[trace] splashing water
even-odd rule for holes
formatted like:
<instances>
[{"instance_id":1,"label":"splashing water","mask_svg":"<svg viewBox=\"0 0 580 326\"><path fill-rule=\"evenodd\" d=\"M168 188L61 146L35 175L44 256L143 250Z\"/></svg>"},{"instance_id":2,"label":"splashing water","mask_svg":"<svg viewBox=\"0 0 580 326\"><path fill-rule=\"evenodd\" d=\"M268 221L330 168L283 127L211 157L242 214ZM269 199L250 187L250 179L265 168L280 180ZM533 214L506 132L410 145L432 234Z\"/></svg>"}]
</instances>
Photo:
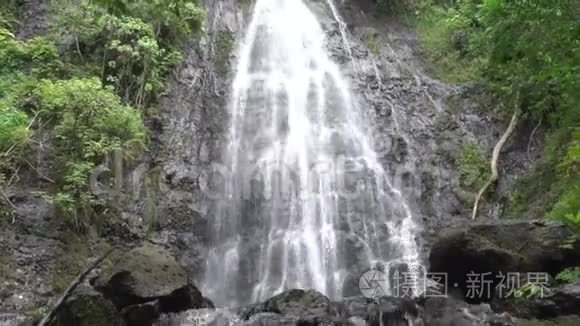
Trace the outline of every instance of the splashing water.
<instances>
[{"instance_id":1,"label":"splashing water","mask_svg":"<svg viewBox=\"0 0 580 326\"><path fill-rule=\"evenodd\" d=\"M400 192L392 187L374 149L369 125L365 124L360 108L338 66L330 59L325 47L325 34L316 17L302 0L258 0L244 41L240 49L230 106L231 118L225 165L221 175L225 190L222 197L214 200L212 234L212 246L209 251L203 292L218 305L236 305L264 299L289 288L313 288L332 298L340 298L346 275L380 262L384 265L403 263L411 270L419 266L411 211ZM338 17L335 6L329 1L334 17ZM346 41L346 31L341 27L342 37Z\"/></svg>"}]
</instances>

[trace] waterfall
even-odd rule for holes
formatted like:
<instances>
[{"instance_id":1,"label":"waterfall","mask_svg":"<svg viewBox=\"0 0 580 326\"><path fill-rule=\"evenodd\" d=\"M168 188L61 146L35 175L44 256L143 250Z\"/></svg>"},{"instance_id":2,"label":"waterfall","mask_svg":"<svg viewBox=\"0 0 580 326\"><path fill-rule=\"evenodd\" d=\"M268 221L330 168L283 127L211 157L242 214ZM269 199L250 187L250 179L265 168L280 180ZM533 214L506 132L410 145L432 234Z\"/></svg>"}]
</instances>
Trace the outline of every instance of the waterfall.
<instances>
[{"instance_id":1,"label":"waterfall","mask_svg":"<svg viewBox=\"0 0 580 326\"><path fill-rule=\"evenodd\" d=\"M211 245L209 250L203 292L217 304L232 306L262 300L288 288L313 288L332 298L341 298L344 281L348 275L379 264L386 266L401 262L411 270L419 265L411 210L400 191L394 188L374 149L371 124L365 121L363 113L364 106L356 99L338 65L331 60L326 48L326 35L317 18L303 0L257 0L249 27L239 50L229 109L231 116L224 166L215 167L213 184L222 185L221 192L214 193L211 220ZM337 17L336 9L329 0L333 16ZM346 39L346 31L341 27L342 36Z\"/></svg>"}]
</instances>

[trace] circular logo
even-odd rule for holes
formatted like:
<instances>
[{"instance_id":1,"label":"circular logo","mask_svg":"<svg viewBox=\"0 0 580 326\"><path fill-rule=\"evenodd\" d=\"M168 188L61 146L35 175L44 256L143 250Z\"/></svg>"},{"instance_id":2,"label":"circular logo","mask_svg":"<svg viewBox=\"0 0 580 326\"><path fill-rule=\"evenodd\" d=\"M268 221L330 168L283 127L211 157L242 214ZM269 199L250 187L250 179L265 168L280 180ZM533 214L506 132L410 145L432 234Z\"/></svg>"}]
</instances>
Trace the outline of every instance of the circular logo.
<instances>
[{"instance_id":1,"label":"circular logo","mask_svg":"<svg viewBox=\"0 0 580 326\"><path fill-rule=\"evenodd\" d=\"M374 299L382 297L386 295L389 287L387 275L383 272L375 269L370 269L361 275L359 282L359 288L363 296Z\"/></svg>"}]
</instances>

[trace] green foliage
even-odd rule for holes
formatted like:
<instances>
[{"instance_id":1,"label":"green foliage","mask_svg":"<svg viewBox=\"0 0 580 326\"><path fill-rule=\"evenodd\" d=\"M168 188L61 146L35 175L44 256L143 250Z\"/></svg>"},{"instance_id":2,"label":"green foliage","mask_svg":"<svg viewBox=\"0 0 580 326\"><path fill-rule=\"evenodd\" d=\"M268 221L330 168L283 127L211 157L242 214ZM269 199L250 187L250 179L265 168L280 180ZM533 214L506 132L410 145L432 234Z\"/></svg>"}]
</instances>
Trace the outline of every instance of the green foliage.
<instances>
[{"instance_id":1,"label":"green foliage","mask_svg":"<svg viewBox=\"0 0 580 326\"><path fill-rule=\"evenodd\" d=\"M0 6L3 8L0 12L0 28L13 28L18 22L16 18L16 13L22 1L16 0L0 0Z\"/></svg>"},{"instance_id":2,"label":"green foliage","mask_svg":"<svg viewBox=\"0 0 580 326\"><path fill-rule=\"evenodd\" d=\"M555 279L559 281L566 282L564 283L579 281L580 279L580 267L571 267L563 270L559 273L556 275Z\"/></svg>"},{"instance_id":3,"label":"green foliage","mask_svg":"<svg viewBox=\"0 0 580 326\"><path fill-rule=\"evenodd\" d=\"M115 85L117 93L122 95L125 101L133 103L140 108L144 108L146 104L150 102L149 98L159 93L163 90L167 73L172 66L181 60L181 56L176 50L161 48L154 36L154 32L151 26L138 19L127 17L120 18L106 17L107 21L105 25L104 30L108 37L106 45L107 53L107 66L103 68L107 81Z\"/></svg>"},{"instance_id":4,"label":"green foliage","mask_svg":"<svg viewBox=\"0 0 580 326\"><path fill-rule=\"evenodd\" d=\"M133 155L143 150L145 143L145 133L139 112L128 106L122 105L120 99L109 88L102 88L99 79L93 78L91 79L74 79L54 82L50 81L43 81L39 87L40 105L44 114L58 117L59 122L55 127L55 135L56 145L70 158L76 158L92 160L99 159L105 154L120 149L127 155Z\"/></svg>"},{"instance_id":5,"label":"green foliage","mask_svg":"<svg viewBox=\"0 0 580 326\"><path fill-rule=\"evenodd\" d=\"M457 6L440 6L431 1L421 1L417 9L418 16L416 25L422 45L429 60L435 63L434 67L435 73L441 79L452 82L463 82L475 79L485 62L485 58L479 55L478 49L479 29L477 20L472 16L476 6L472 1L460 1Z\"/></svg>"},{"instance_id":6,"label":"green foliage","mask_svg":"<svg viewBox=\"0 0 580 326\"><path fill-rule=\"evenodd\" d=\"M580 128L576 128L572 131L565 129L559 131L567 136L563 141L565 145L555 146L552 142L550 149L560 154L552 154L552 161L556 166L556 170L559 181L557 190L559 197L548 214L549 218L561 220L580 231L580 136Z\"/></svg>"},{"instance_id":7,"label":"green foliage","mask_svg":"<svg viewBox=\"0 0 580 326\"><path fill-rule=\"evenodd\" d=\"M192 32L199 30L205 13L197 5L197 0L154 0L150 1L116 0L94 0L94 2L107 10L111 15L118 16L127 16L136 18L151 24L156 33L162 33L165 40L172 41L177 41Z\"/></svg>"},{"instance_id":8,"label":"green foliage","mask_svg":"<svg viewBox=\"0 0 580 326\"><path fill-rule=\"evenodd\" d=\"M469 143L464 145L457 159L460 175L460 179L463 185L471 189L475 190L481 187L485 182L489 176L489 165L482 150L476 145L472 143Z\"/></svg>"},{"instance_id":9,"label":"green foliage","mask_svg":"<svg viewBox=\"0 0 580 326\"><path fill-rule=\"evenodd\" d=\"M522 178L511 200L518 207L510 210L525 213L528 207L537 208L533 201L539 201L543 205L541 214L579 226L580 215L580 167L580 137L578 130L580 126L580 44L580 3L576 0L472 0L450 1L420 0L415 5L417 16L417 29L428 59L434 63L436 74L441 78L452 81L475 81L483 84L501 101L493 113L501 117L511 116L515 109L523 114L523 118L535 123L541 119L547 128L548 142L546 159L530 178ZM535 186L528 180L540 180L542 187Z\"/></svg>"},{"instance_id":10,"label":"green foliage","mask_svg":"<svg viewBox=\"0 0 580 326\"><path fill-rule=\"evenodd\" d=\"M204 14L195 0L93 0L56 0L51 2L53 26L49 35L28 40L19 40L10 32L19 0L8 0L10 13L0 13L0 130L0 171L2 175L0 181L10 179L8 175L18 170L17 165L25 161L26 149L33 149L34 137L50 135L57 168L54 177L56 184L54 191L46 195L57 207L61 216L69 218L76 226L81 227L91 222L91 216L103 203L90 193L88 179L95 167L104 161L109 161L112 153L121 152L127 161L144 151L147 138L141 115L142 110L158 104L158 96L162 93L171 68L182 59L178 48L187 36L200 30Z\"/></svg>"},{"instance_id":11,"label":"green foliage","mask_svg":"<svg viewBox=\"0 0 580 326\"><path fill-rule=\"evenodd\" d=\"M44 78L53 77L60 72L63 63L59 61L59 56L55 45L44 38L39 37L26 41L17 40L13 34L7 29L0 28L0 61L2 64L0 67L0 75L12 74L25 71L36 77Z\"/></svg>"},{"instance_id":12,"label":"green foliage","mask_svg":"<svg viewBox=\"0 0 580 326\"><path fill-rule=\"evenodd\" d=\"M370 32L365 34L364 39L365 44L368 49L375 55L379 55L380 51L377 42L377 34L374 32Z\"/></svg>"},{"instance_id":13,"label":"green foliage","mask_svg":"<svg viewBox=\"0 0 580 326\"><path fill-rule=\"evenodd\" d=\"M23 112L10 107L0 107L0 151L4 152L9 150L13 146L20 144L27 138L29 131L27 127L28 123L28 116Z\"/></svg>"},{"instance_id":14,"label":"green foliage","mask_svg":"<svg viewBox=\"0 0 580 326\"><path fill-rule=\"evenodd\" d=\"M537 297L541 295L543 290L543 285L534 283L533 282L530 282L526 283L518 289L516 291L514 294L515 298L519 298L532 299Z\"/></svg>"},{"instance_id":15,"label":"green foliage","mask_svg":"<svg viewBox=\"0 0 580 326\"><path fill-rule=\"evenodd\" d=\"M191 1L162 0L154 1L112 1L108 0L98 1L82 1L58 0L55 9L58 23L53 33L55 39L62 38L62 35L74 35L75 44L70 44L70 53L69 62L82 66L84 71L95 71L100 75L104 83L113 85L117 94L125 101L141 109L157 104L159 95L162 91L171 68L182 59L177 47L185 36L194 31L199 30L204 13ZM104 6L105 12L97 5ZM65 10L60 11L64 6Z\"/></svg>"},{"instance_id":16,"label":"green foliage","mask_svg":"<svg viewBox=\"0 0 580 326\"><path fill-rule=\"evenodd\" d=\"M57 122L54 127L54 139L58 154L64 168L62 172L61 190L51 197L54 204L66 216L72 218L75 225L80 226L83 218L91 217L91 206L97 203L89 191L87 181L95 165L100 162L109 154L119 149L129 158L139 153L145 148L146 134L139 112L128 106L122 104L119 97L113 93L111 89L102 87L100 81L96 78L63 80L54 82L45 80L40 83L38 90L40 112L48 119L53 119Z\"/></svg>"}]
</instances>

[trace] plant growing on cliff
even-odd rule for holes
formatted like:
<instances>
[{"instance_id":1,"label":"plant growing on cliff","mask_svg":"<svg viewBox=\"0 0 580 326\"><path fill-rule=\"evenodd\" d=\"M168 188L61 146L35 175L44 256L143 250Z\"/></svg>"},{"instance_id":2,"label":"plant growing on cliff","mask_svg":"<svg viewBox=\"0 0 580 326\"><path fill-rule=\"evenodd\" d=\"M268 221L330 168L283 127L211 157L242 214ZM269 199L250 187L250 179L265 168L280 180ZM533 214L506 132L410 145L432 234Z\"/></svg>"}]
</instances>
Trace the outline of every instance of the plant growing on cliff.
<instances>
[{"instance_id":1,"label":"plant growing on cliff","mask_svg":"<svg viewBox=\"0 0 580 326\"><path fill-rule=\"evenodd\" d=\"M56 122L54 126L54 138L59 160L62 161L62 185L61 190L51 197L56 206L68 216L72 217L76 225L80 225L81 217L91 217L90 209L95 202L88 188L88 178L93 168L115 151L119 150L123 152L126 157L133 157L139 153L145 148L146 136L145 129L138 111L128 106L121 104L120 98L114 94L110 88L103 88L98 78L90 79L74 79L63 81L43 81L40 85L38 91L40 108L43 116Z\"/></svg>"},{"instance_id":2,"label":"plant growing on cliff","mask_svg":"<svg viewBox=\"0 0 580 326\"><path fill-rule=\"evenodd\" d=\"M472 190L476 189L482 186L489 175L488 167L486 158L480 147L472 143L467 143L462 148L457 160L460 174L460 178L463 185Z\"/></svg>"},{"instance_id":3,"label":"plant growing on cliff","mask_svg":"<svg viewBox=\"0 0 580 326\"><path fill-rule=\"evenodd\" d=\"M199 30L204 12L197 6L195 1L179 1L173 0L153 1L117 1L105 0L92 2L88 1L79 1L61 0L56 2L55 10L58 23L53 30L55 40L63 35L73 35L74 41L70 46L70 53L77 54L69 57L70 62L82 65L84 71L94 71L101 76L103 83L115 86L115 90L123 100L141 109L157 104L159 95L162 91L171 68L182 59L178 49L186 35ZM64 7L64 11L59 11Z\"/></svg>"},{"instance_id":4,"label":"plant growing on cliff","mask_svg":"<svg viewBox=\"0 0 580 326\"><path fill-rule=\"evenodd\" d=\"M88 191L87 178L92 168L103 160L111 151L120 150L128 157L135 155L144 149L146 138L145 130L139 112L124 104L111 88L103 87L98 78L76 78L65 80L53 79L60 73L63 66L53 44L41 38L24 41L17 40L7 30L0 30L0 58L7 63L0 72L0 85L4 86L0 92L0 134L1 166L3 174L3 187L8 186L13 177L17 172L20 161L27 162L25 156L27 148L39 134L49 134L52 138L59 169L58 187L55 194L49 195L58 208L68 216L75 216L74 221L80 226L81 216L86 216L94 199ZM35 121L44 121L40 125Z\"/></svg>"},{"instance_id":5,"label":"plant growing on cliff","mask_svg":"<svg viewBox=\"0 0 580 326\"><path fill-rule=\"evenodd\" d=\"M140 110L157 104L171 69L181 58L178 50L187 36L200 29L203 13L194 0L128 1L124 0L57 0L51 2L54 22L52 32L46 37L38 37L31 40L19 40L6 28L11 26L3 14L0 20L0 100L0 164L1 180L14 180L20 168L26 165L40 174L27 159L27 155L37 149L40 138L49 140L58 169L51 175L55 180L42 176L57 186L47 196L61 212L78 226L87 225L94 210L103 204L89 192L88 177L96 165L106 162L131 159L144 150L147 137ZM7 185L2 183L2 195Z\"/></svg>"},{"instance_id":6,"label":"plant growing on cliff","mask_svg":"<svg viewBox=\"0 0 580 326\"><path fill-rule=\"evenodd\" d=\"M563 270L559 273L556 275L555 279L559 281L567 283L572 282L574 282L580 280L580 267L571 267Z\"/></svg>"},{"instance_id":7,"label":"plant growing on cliff","mask_svg":"<svg viewBox=\"0 0 580 326\"><path fill-rule=\"evenodd\" d=\"M204 15L204 11L199 7L196 0L164 0L148 1L140 0L136 1L128 0L93 0L100 7L106 9L109 14L119 17L123 16L137 18L150 24L157 35L166 42L173 43L178 42L191 33L200 29Z\"/></svg>"}]
</instances>

